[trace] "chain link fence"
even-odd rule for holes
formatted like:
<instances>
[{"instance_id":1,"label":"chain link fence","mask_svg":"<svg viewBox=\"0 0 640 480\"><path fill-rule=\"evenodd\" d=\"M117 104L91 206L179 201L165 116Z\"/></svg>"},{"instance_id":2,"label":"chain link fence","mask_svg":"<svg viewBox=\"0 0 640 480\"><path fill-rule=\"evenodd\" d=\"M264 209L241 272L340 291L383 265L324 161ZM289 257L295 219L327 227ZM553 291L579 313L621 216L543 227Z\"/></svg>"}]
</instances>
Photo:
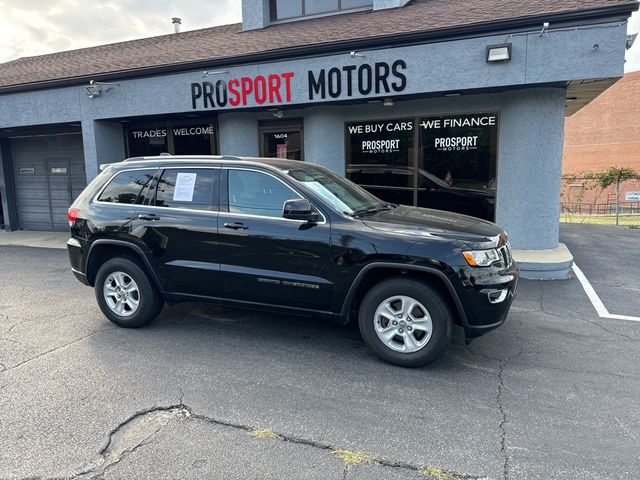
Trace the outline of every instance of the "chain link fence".
<instances>
[{"instance_id":1,"label":"chain link fence","mask_svg":"<svg viewBox=\"0 0 640 480\"><path fill-rule=\"evenodd\" d=\"M624 225L640 229L640 179L634 179L622 181L618 184L615 183L603 189L591 178L563 177L561 187L561 212L560 221L566 223L602 224L607 225Z\"/></svg>"}]
</instances>

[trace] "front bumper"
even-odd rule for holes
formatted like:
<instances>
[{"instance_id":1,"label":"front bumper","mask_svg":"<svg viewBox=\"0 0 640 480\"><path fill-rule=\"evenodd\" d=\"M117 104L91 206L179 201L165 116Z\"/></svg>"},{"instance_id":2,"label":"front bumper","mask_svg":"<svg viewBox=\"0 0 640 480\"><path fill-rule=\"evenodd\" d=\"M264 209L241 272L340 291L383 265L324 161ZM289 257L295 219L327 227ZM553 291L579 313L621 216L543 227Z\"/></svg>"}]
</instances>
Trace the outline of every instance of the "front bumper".
<instances>
[{"instance_id":1,"label":"front bumper","mask_svg":"<svg viewBox=\"0 0 640 480\"><path fill-rule=\"evenodd\" d=\"M460 297L465 312L466 320L463 326L465 330L465 335L467 339L478 337L502 325L506 320L509 310L517 292L519 275L519 269L514 262L509 269L497 272L493 275L484 275L480 278L472 274L466 276L464 291Z\"/></svg>"}]
</instances>

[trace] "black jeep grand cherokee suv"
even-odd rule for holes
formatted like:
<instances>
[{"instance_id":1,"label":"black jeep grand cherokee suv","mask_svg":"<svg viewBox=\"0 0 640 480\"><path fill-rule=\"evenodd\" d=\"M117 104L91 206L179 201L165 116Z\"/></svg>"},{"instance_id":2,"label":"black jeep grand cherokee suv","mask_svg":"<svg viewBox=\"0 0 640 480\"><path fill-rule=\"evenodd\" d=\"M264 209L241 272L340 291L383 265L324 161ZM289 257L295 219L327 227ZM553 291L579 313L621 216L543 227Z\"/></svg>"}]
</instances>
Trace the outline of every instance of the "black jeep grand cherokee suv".
<instances>
[{"instance_id":1,"label":"black jeep grand cherokee suv","mask_svg":"<svg viewBox=\"0 0 640 480\"><path fill-rule=\"evenodd\" d=\"M374 352L388 362L404 366L420 366L435 360L447 346L454 324L463 327L468 340L503 324L517 288L518 269L511 256L506 233L493 223L458 214L385 203L358 186L320 166L295 161L230 157L160 157L135 158L107 166L70 207L68 216L71 230L68 251L74 274L82 283L94 287L98 304L109 320L123 327L140 327L158 316L164 302L202 300L280 312L332 318L343 324L356 317L364 340Z\"/></svg>"}]
</instances>

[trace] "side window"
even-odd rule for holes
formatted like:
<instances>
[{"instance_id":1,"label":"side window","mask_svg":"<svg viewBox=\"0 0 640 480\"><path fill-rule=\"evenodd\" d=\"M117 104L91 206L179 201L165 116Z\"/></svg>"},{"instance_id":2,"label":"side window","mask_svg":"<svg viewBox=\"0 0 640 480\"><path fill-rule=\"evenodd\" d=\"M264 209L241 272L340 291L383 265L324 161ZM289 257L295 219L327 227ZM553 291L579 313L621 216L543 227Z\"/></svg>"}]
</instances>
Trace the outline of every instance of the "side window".
<instances>
[{"instance_id":1,"label":"side window","mask_svg":"<svg viewBox=\"0 0 640 480\"><path fill-rule=\"evenodd\" d=\"M97 201L105 202L127 204L142 204L144 199L144 190L152 179L156 170L154 169L142 170L123 172L116 175L102 192Z\"/></svg>"},{"instance_id":2,"label":"side window","mask_svg":"<svg viewBox=\"0 0 640 480\"><path fill-rule=\"evenodd\" d=\"M207 210L211 208L214 191L214 183L215 169L165 169L158 182L156 190L155 206L175 208L186 208L202 210Z\"/></svg>"},{"instance_id":3,"label":"side window","mask_svg":"<svg viewBox=\"0 0 640 480\"><path fill-rule=\"evenodd\" d=\"M228 194L229 212L274 217L282 217L284 202L287 200L301 198L298 194L285 184L268 174L245 170L228 170Z\"/></svg>"}]
</instances>

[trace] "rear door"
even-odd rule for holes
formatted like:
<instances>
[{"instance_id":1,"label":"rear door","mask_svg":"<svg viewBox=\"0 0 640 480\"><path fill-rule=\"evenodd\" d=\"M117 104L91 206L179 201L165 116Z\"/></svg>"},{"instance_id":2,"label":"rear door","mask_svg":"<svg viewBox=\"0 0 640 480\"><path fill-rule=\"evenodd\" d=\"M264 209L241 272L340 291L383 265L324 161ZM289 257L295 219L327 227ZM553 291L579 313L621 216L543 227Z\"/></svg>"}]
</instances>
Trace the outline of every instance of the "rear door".
<instances>
[{"instance_id":1,"label":"rear door","mask_svg":"<svg viewBox=\"0 0 640 480\"><path fill-rule=\"evenodd\" d=\"M221 275L220 287L224 297L242 301L321 310L329 310L331 297L330 224L325 218L319 224L310 224L304 221L284 219L282 215L284 202L289 199L302 198L301 194L276 174L258 169L230 167L222 170L221 207L218 222Z\"/></svg>"},{"instance_id":2,"label":"rear door","mask_svg":"<svg viewBox=\"0 0 640 480\"><path fill-rule=\"evenodd\" d=\"M153 183L154 176L156 172L156 168L140 168L120 172L114 175L96 195L96 200L90 204L91 212L87 218L91 218L91 228L93 232L93 236L97 238L103 236L120 240L129 241L133 221L139 213L140 208Z\"/></svg>"},{"instance_id":3,"label":"rear door","mask_svg":"<svg viewBox=\"0 0 640 480\"><path fill-rule=\"evenodd\" d=\"M221 293L218 287L220 270L217 228L218 207L217 203L220 167L166 167L159 172L154 191L145 202L134 221L133 234L144 242L150 252L150 259L166 292L211 297L216 297Z\"/></svg>"}]
</instances>

